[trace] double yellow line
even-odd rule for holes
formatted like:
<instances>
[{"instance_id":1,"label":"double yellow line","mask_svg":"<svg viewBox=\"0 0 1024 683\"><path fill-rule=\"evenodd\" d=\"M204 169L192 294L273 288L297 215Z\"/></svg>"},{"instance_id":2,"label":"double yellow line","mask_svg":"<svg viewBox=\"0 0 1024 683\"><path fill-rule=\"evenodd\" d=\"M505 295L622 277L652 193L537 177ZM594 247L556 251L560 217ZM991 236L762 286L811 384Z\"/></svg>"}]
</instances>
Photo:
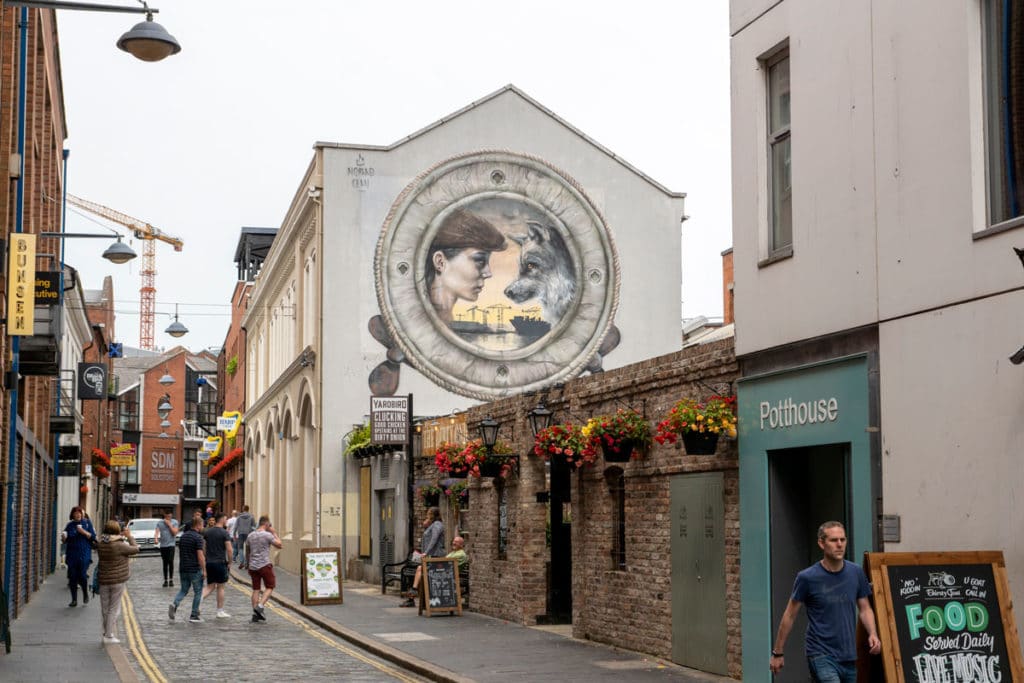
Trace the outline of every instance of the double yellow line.
<instances>
[{"instance_id":1,"label":"double yellow line","mask_svg":"<svg viewBox=\"0 0 1024 683\"><path fill-rule=\"evenodd\" d=\"M320 631L318 627L311 626L308 622L301 620L277 606L268 603L266 607L270 608L274 614L281 617L287 621L300 628L307 634L317 639L335 649L355 659L373 667L390 676L406 683L416 683L418 679L410 677L400 670L373 659L356 650L348 647ZM251 591L235 582L229 582L230 586L247 595L251 595Z\"/></svg>"},{"instance_id":2,"label":"double yellow line","mask_svg":"<svg viewBox=\"0 0 1024 683\"><path fill-rule=\"evenodd\" d=\"M126 588L122 597L122 608L130 649L145 674L152 683L168 683L146 647L142 636L142 632L135 615L132 601Z\"/></svg>"}]
</instances>

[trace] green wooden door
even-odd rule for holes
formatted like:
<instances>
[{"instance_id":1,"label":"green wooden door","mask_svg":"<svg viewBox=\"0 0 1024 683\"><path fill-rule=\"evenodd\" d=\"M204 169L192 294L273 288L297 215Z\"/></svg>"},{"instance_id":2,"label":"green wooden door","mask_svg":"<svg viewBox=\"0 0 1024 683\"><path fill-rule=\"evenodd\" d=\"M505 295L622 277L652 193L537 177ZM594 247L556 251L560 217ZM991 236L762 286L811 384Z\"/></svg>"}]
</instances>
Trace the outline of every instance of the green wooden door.
<instances>
[{"instance_id":1,"label":"green wooden door","mask_svg":"<svg viewBox=\"0 0 1024 683\"><path fill-rule=\"evenodd\" d=\"M727 675L726 644L726 605L723 478L722 472L677 475L671 482L672 539L671 546L672 572L672 659L678 664L713 673Z\"/></svg>"}]
</instances>

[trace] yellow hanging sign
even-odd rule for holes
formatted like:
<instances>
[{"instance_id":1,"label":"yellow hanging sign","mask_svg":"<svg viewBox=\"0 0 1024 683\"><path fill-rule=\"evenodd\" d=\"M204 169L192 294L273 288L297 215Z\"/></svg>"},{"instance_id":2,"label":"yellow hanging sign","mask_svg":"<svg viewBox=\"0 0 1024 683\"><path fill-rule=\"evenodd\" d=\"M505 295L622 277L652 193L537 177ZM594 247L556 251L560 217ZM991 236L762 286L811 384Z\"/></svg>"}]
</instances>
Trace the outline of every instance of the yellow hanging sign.
<instances>
[{"instance_id":1,"label":"yellow hanging sign","mask_svg":"<svg viewBox=\"0 0 1024 683\"><path fill-rule=\"evenodd\" d=\"M33 336L34 332L36 235L21 233L12 233L10 236L7 293L8 298L7 315L7 335Z\"/></svg>"}]
</instances>

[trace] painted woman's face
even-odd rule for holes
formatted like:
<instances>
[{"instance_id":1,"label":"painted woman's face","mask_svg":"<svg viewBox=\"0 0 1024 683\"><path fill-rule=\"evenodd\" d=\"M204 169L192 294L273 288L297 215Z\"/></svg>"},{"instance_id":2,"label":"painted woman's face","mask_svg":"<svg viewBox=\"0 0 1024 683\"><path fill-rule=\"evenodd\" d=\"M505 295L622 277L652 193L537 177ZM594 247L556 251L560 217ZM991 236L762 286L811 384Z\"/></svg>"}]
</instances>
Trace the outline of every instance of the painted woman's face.
<instances>
[{"instance_id":1,"label":"painted woman's face","mask_svg":"<svg viewBox=\"0 0 1024 683\"><path fill-rule=\"evenodd\" d=\"M443 288L463 300L472 301L477 300L484 286L484 281L492 276L489 264L491 251L469 248L465 248L449 260L445 258L440 252L435 253L435 260L440 256L443 265L437 277Z\"/></svg>"}]
</instances>

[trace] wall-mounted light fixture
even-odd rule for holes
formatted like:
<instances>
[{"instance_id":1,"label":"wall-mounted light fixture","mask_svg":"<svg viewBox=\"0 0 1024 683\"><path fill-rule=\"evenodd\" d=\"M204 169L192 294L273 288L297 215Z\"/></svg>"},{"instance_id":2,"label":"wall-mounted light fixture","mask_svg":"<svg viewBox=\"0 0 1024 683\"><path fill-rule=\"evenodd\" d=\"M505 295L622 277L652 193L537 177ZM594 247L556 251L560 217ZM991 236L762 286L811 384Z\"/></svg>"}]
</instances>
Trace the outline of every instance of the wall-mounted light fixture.
<instances>
[{"instance_id":1,"label":"wall-mounted light fixture","mask_svg":"<svg viewBox=\"0 0 1024 683\"><path fill-rule=\"evenodd\" d=\"M551 425L553 418L553 412L546 408L541 401L528 413L528 419L530 423L531 431L534 437L540 432Z\"/></svg>"}]
</instances>

